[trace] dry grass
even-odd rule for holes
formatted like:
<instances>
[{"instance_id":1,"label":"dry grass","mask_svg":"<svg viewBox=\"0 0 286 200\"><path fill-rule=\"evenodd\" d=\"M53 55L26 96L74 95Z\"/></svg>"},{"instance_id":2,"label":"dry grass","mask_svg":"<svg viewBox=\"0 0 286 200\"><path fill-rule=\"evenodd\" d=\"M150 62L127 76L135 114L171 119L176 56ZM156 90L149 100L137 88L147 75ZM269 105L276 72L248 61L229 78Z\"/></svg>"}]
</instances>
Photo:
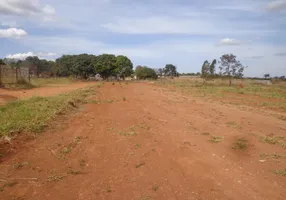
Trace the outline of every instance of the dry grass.
<instances>
[{"instance_id":1,"label":"dry grass","mask_svg":"<svg viewBox=\"0 0 286 200\"><path fill-rule=\"evenodd\" d=\"M245 79L234 79L231 87L228 86L228 80L224 79L215 79L207 82L207 84L203 84L203 80L200 78L183 77L185 78L166 79L160 80L156 82L156 84L174 89L193 96L205 97L209 98L226 103L238 105L245 105L258 107L279 110L286 111L286 82L284 81L276 82L271 85L264 85L260 83L255 80Z\"/></svg>"}]
</instances>

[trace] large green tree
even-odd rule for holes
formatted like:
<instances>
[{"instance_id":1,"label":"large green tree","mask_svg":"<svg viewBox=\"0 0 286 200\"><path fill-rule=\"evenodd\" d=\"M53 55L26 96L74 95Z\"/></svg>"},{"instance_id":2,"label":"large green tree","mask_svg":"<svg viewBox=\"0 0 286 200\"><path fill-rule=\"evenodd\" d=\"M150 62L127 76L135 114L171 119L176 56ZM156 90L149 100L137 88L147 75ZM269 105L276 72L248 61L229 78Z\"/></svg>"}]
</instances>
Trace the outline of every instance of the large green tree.
<instances>
[{"instance_id":1,"label":"large green tree","mask_svg":"<svg viewBox=\"0 0 286 200\"><path fill-rule=\"evenodd\" d=\"M96 61L94 64L95 72L101 75L102 78L105 79L109 77L110 76L116 76L118 71L117 68L117 60L115 55L109 54L104 54L97 56Z\"/></svg>"},{"instance_id":2,"label":"large green tree","mask_svg":"<svg viewBox=\"0 0 286 200\"><path fill-rule=\"evenodd\" d=\"M175 65L171 64L166 64L165 69L164 67L164 72L165 76L169 76L173 77L178 75L178 73Z\"/></svg>"},{"instance_id":3,"label":"large green tree","mask_svg":"<svg viewBox=\"0 0 286 200\"><path fill-rule=\"evenodd\" d=\"M117 69L115 70L119 76L119 77L123 78L124 81L126 76L127 77L131 75L133 71L133 64L129 58L125 56L121 55L120 55L116 57L116 65Z\"/></svg>"}]
</instances>

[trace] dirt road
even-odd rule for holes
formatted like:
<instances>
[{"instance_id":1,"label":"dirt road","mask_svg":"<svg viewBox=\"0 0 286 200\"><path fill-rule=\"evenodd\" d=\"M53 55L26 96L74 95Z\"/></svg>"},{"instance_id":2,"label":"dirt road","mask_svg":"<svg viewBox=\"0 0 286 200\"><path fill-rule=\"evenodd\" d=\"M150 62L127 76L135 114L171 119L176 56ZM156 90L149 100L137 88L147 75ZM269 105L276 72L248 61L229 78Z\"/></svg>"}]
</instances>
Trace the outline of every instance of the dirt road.
<instances>
[{"instance_id":1,"label":"dirt road","mask_svg":"<svg viewBox=\"0 0 286 200\"><path fill-rule=\"evenodd\" d=\"M77 89L85 87L88 85L94 84L92 83L86 83L80 82L78 83L53 85L49 87L41 87L32 89L20 90L11 90L1 89L0 87L0 106L5 104L10 101L21 99L29 98L33 96L51 96Z\"/></svg>"},{"instance_id":2,"label":"dirt road","mask_svg":"<svg viewBox=\"0 0 286 200\"><path fill-rule=\"evenodd\" d=\"M51 130L33 140L26 143L19 152L0 164L0 178L3 184L8 180L9 184L2 188L1 199L58 200L97 200L101 199L136 200L151 200L158 199L162 200L225 199L272 199L286 199L286 177L276 175L272 171L285 168L286 158L262 158L260 154L273 154L286 155L286 150L280 145L259 142L259 137L271 134L286 137L286 122L270 116L240 110L234 106L228 106L191 97L183 96L175 92L146 83L137 83L125 85L107 83L98 89L95 103L85 105L75 114L71 115L59 131ZM244 150L233 149L234 142L241 138L248 140L248 148ZM213 136L219 136L221 141L217 143L211 142Z\"/></svg>"}]
</instances>

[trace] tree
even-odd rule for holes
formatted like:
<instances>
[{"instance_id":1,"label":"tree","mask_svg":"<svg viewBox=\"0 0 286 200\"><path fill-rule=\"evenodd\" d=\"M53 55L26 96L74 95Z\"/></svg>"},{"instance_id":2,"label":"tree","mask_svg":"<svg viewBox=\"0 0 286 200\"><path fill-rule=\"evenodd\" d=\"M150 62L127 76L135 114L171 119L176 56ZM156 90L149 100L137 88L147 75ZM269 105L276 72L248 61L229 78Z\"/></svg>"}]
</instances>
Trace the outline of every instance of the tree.
<instances>
[{"instance_id":1,"label":"tree","mask_svg":"<svg viewBox=\"0 0 286 200\"><path fill-rule=\"evenodd\" d=\"M155 71L155 70L145 66L144 67L140 66L137 66L135 72L135 74L139 80L141 79L145 80L146 79L157 79L158 77Z\"/></svg>"},{"instance_id":2,"label":"tree","mask_svg":"<svg viewBox=\"0 0 286 200\"><path fill-rule=\"evenodd\" d=\"M6 65L6 64L3 59L0 59L0 65Z\"/></svg>"},{"instance_id":3,"label":"tree","mask_svg":"<svg viewBox=\"0 0 286 200\"><path fill-rule=\"evenodd\" d=\"M205 79L204 80L204 84L206 82L210 75L210 63L206 60L205 60L202 66L201 71L201 78Z\"/></svg>"},{"instance_id":4,"label":"tree","mask_svg":"<svg viewBox=\"0 0 286 200\"><path fill-rule=\"evenodd\" d=\"M232 83L232 78L242 78L243 76L243 72L246 67L241 64L240 61L237 60L235 55L231 54L225 54L220 57L220 68L223 75L228 77L229 79L229 83L230 87Z\"/></svg>"},{"instance_id":5,"label":"tree","mask_svg":"<svg viewBox=\"0 0 286 200\"><path fill-rule=\"evenodd\" d=\"M165 76L169 76L173 77L178 75L178 73L175 65L171 64L166 64L165 69L164 67L164 72Z\"/></svg>"},{"instance_id":6,"label":"tree","mask_svg":"<svg viewBox=\"0 0 286 200\"><path fill-rule=\"evenodd\" d=\"M264 74L264 78L267 79L271 78L270 77L270 74Z\"/></svg>"},{"instance_id":7,"label":"tree","mask_svg":"<svg viewBox=\"0 0 286 200\"><path fill-rule=\"evenodd\" d=\"M158 70L158 74L160 77L161 78L162 78L164 71L164 69L163 68L159 68Z\"/></svg>"},{"instance_id":8,"label":"tree","mask_svg":"<svg viewBox=\"0 0 286 200\"><path fill-rule=\"evenodd\" d=\"M95 72L96 72L101 75L102 78L104 79L108 78L108 77L113 75L117 75L118 70L117 69L117 60L115 56L116 55L108 54L103 54L98 56L97 55L96 61L94 64Z\"/></svg>"},{"instance_id":9,"label":"tree","mask_svg":"<svg viewBox=\"0 0 286 200\"><path fill-rule=\"evenodd\" d=\"M211 76L214 76L215 72L215 69L217 62L215 58L210 65L209 68L209 72Z\"/></svg>"},{"instance_id":10,"label":"tree","mask_svg":"<svg viewBox=\"0 0 286 200\"><path fill-rule=\"evenodd\" d=\"M116 68L117 66L116 72L118 73L119 77L123 78L124 81L126 76L127 77L131 75L133 70L133 64L129 58L125 56L121 55L120 55L116 57Z\"/></svg>"}]
</instances>

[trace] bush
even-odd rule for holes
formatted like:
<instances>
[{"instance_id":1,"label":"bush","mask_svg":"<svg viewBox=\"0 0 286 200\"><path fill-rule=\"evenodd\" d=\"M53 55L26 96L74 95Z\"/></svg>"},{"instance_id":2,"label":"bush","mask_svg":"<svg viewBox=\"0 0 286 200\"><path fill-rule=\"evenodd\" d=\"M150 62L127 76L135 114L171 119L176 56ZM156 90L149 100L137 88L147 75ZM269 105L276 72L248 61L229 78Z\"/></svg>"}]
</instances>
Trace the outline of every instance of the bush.
<instances>
[{"instance_id":1,"label":"bush","mask_svg":"<svg viewBox=\"0 0 286 200\"><path fill-rule=\"evenodd\" d=\"M144 79L142 80L151 79L157 79L158 77L155 71L155 70L152 69L145 66L143 67L137 67L135 71L135 74L139 80Z\"/></svg>"}]
</instances>

